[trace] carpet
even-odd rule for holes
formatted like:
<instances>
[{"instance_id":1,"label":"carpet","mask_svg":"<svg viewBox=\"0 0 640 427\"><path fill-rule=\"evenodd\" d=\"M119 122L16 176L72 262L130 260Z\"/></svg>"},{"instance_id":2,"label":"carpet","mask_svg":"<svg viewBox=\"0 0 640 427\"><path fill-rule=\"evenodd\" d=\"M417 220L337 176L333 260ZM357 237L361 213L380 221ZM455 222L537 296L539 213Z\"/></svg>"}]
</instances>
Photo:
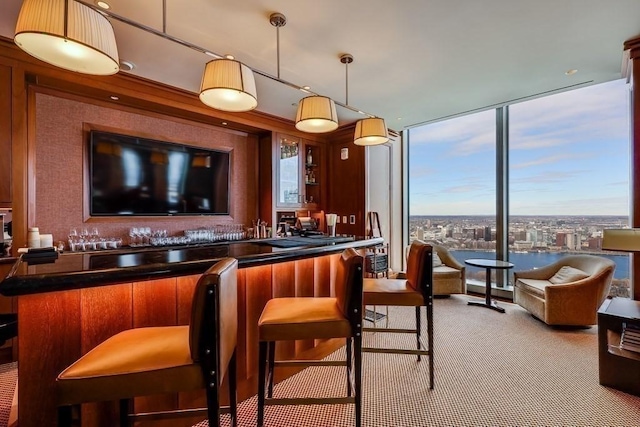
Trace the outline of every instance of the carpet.
<instances>
[{"instance_id":1,"label":"carpet","mask_svg":"<svg viewBox=\"0 0 640 427\"><path fill-rule=\"evenodd\" d=\"M8 424L11 407L17 380L17 362L0 365L0 427L6 427Z\"/></svg>"},{"instance_id":2,"label":"carpet","mask_svg":"<svg viewBox=\"0 0 640 427\"><path fill-rule=\"evenodd\" d=\"M507 312L503 314L481 307L468 306L466 301L479 299L470 296L457 295L447 299L437 299L434 304L435 359L435 390L428 389L428 365L425 359L419 363L411 356L366 353L363 358L363 427L478 426L606 426L627 427L640 426L640 398L598 384L597 328L558 331L546 325L515 304L501 303ZM353 405L266 407L265 427L320 427L353 426ZM344 368L309 368L274 387L274 396L325 396L346 391ZM412 326L415 311L411 308L389 308L390 327ZM256 396L239 404L239 426L250 426L256 423ZM364 334L367 345L381 345L403 341L407 348L414 347L413 337L398 338L385 334ZM328 357L333 358L343 357L343 352L339 351ZM196 425L202 427L207 425L206 421Z\"/></svg>"}]
</instances>

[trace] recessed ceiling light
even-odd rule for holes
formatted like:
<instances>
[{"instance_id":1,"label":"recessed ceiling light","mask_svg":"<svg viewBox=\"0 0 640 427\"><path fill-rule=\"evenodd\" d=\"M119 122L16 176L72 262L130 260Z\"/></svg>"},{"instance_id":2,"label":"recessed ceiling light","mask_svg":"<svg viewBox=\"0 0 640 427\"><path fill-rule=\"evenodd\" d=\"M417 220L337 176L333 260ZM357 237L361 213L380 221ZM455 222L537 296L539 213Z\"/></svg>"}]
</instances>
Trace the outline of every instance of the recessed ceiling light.
<instances>
[{"instance_id":1,"label":"recessed ceiling light","mask_svg":"<svg viewBox=\"0 0 640 427\"><path fill-rule=\"evenodd\" d=\"M306 93L310 93L310 86L304 86L300 88L301 91Z\"/></svg>"},{"instance_id":2,"label":"recessed ceiling light","mask_svg":"<svg viewBox=\"0 0 640 427\"><path fill-rule=\"evenodd\" d=\"M402 120L402 118L400 117L398 117L397 120Z\"/></svg>"},{"instance_id":3,"label":"recessed ceiling light","mask_svg":"<svg viewBox=\"0 0 640 427\"><path fill-rule=\"evenodd\" d=\"M225 122L220 123L224 126L228 126L226 125L229 123Z\"/></svg>"},{"instance_id":4,"label":"recessed ceiling light","mask_svg":"<svg viewBox=\"0 0 640 427\"><path fill-rule=\"evenodd\" d=\"M119 98L120 97L114 95L110 96L110 100L111 99L115 101L119 100Z\"/></svg>"},{"instance_id":5,"label":"recessed ceiling light","mask_svg":"<svg viewBox=\"0 0 640 427\"><path fill-rule=\"evenodd\" d=\"M576 69L570 69L565 72L565 75L569 76L574 74L577 73L578 70Z\"/></svg>"},{"instance_id":6,"label":"recessed ceiling light","mask_svg":"<svg viewBox=\"0 0 640 427\"><path fill-rule=\"evenodd\" d=\"M236 58L232 55L225 55L225 58L230 60L234 60Z\"/></svg>"},{"instance_id":7,"label":"recessed ceiling light","mask_svg":"<svg viewBox=\"0 0 640 427\"><path fill-rule=\"evenodd\" d=\"M106 10L110 9L110 5L107 2L99 0L100 1L95 1L95 4L99 7Z\"/></svg>"},{"instance_id":8,"label":"recessed ceiling light","mask_svg":"<svg viewBox=\"0 0 640 427\"><path fill-rule=\"evenodd\" d=\"M135 64L129 61L120 60L119 67L121 71L130 71L134 69L135 68Z\"/></svg>"}]
</instances>

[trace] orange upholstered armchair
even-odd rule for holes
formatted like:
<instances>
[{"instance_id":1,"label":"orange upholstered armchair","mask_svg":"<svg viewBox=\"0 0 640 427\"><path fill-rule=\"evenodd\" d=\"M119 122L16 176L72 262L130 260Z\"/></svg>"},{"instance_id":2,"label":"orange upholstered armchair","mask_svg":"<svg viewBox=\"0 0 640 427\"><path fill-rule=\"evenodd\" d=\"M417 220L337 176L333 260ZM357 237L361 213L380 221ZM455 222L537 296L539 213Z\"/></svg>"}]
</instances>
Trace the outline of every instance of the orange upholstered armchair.
<instances>
[{"instance_id":1,"label":"orange upholstered armchair","mask_svg":"<svg viewBox=\"0 0 640 427\"><path fill-rule=\"evenodd\" d=\"M607 258L590 255L569 255L549 265L533 270L514 272L514 302L529 311L532 315L550 325L571 325L582 326L597 324L597 310L608 295L615 267L615 263Z\"/></svg>"}]
</instances>

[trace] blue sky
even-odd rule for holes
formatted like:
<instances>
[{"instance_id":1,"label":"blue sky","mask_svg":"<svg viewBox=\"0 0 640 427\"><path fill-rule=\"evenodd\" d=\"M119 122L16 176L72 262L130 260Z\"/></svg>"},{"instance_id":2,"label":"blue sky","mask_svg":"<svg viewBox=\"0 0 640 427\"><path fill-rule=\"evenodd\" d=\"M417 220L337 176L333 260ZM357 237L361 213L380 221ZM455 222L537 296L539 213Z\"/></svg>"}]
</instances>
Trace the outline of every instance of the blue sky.
<instances>
[{"instance_id":1,"label":"blue sky","mask_svg":"<svg viewBox=\"0 0 640 427\"><path fill-rule=\"evenodd\" d=\"M510 215L629 215L629 88L623 79L520 103L509 106L510 126ZM410 215L495 215L495 109L410 129L409 157L410 193Z\"/></svg>"}]
</instances>

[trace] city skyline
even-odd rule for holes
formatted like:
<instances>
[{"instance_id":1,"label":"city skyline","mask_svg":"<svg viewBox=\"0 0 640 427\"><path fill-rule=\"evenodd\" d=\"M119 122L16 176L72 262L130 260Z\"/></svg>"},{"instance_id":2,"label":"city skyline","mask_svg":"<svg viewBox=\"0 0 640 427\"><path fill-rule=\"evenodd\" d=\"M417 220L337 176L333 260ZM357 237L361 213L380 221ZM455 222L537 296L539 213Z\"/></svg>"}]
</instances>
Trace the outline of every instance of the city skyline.
<instances>
[{"instance_id":1,"label":"city skyline","mask_svg":"<svg viewBox=\"0 0 640 427\"><path fill-rule=\"evenodd\" d=\"M629 133L628 88L624 80L614 81L515 104L509 107L510 151L510 215L629 215ZM410 215L495 215L495 110L490 110L411 129L409 133L409 211Z\"/></svg>"}]
</instances>

